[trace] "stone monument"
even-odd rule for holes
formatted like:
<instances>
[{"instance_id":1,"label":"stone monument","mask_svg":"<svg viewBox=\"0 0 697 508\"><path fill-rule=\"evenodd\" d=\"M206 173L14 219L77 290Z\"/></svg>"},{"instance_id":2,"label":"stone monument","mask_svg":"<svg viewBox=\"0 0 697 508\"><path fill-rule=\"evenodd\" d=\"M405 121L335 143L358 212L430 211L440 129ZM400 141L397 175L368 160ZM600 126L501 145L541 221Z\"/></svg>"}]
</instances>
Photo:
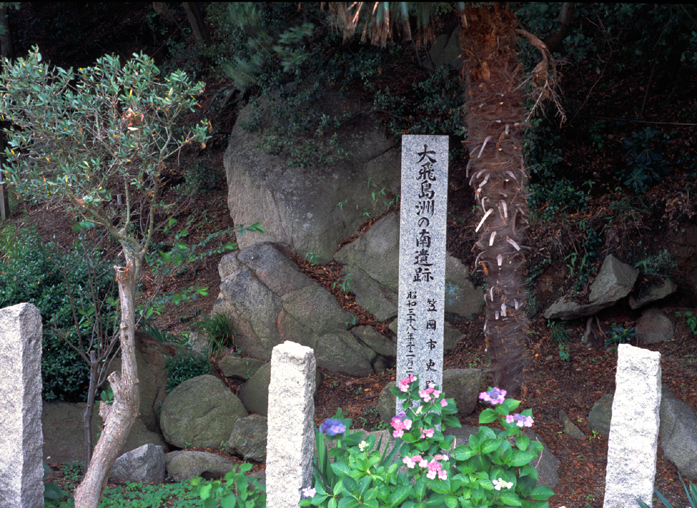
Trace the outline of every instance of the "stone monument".
<instances>
[{"instance_id":1,"label":"stone monument","mask_svg":"<svg viewBox=\"0 0 697 508\"><path fill-rule=\"evenodd\" d=\"M624 508L630 506L638 506L637 497L652 507L656 466L657 443L660 423L659 414L661 399L661 380L660 353L621 343L618 347L618 358L616 378L616 389L613 401L608 446L608 459L606 471L606 484L604 500L604 508Z\"/></svg>"},{"instance_id":2,"label":"stone monument","mask_svg":"<svg viewBox=\"0 0 697 508\"><path fill-rule=\"evenodd\" d=\"M5 508L43 508L44 494L42 456L43 448L41 359L42 351L42 322L39 310L33 304L23 303L0 310L0 396L0 507Z\"/></svg>"},{"instance_id":3,"label":"stone monument","mask_svg":"<svg viewBox=\"0 0 697 508\"><path fill-rule=\"evenodd\" d=\"M409 375L419 375L421 388L430 382L442 387L443 352L447 198L449 136L405 135L402 139L402 166L398 314L397 382Z\"/></svg>"},{"instance_id":4,"label":"stone monument","mask_svg":"<svg viewBox=\"0 0 697 508\"><path fill-rule=\"evenodd\" d=\"M311 486L313 474L313 455L315 446L314 413L314 396L316 365L313 349L288 341L275 346L272 350L268 405L268 427L266 467L267 506L278 508L296 508L301 498L301 489Z\"/></svg>"}]
</instances>

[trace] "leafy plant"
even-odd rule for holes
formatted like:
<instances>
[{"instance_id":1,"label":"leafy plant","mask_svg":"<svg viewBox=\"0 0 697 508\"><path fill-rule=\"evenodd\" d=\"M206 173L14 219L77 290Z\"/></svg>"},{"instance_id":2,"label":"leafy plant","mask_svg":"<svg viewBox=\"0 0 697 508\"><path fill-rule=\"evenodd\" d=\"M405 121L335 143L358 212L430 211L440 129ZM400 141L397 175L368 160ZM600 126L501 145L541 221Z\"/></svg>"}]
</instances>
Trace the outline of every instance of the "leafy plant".
<instances>
[{"instance_id":1,"label":"leafy plant","mask_svg":"<svg viewBox=\"0 0 697 508\"><path fill-rule=\"evenodd\" d=\"M307 260L311 266L315 266L317 263L318 258L319 260L319 255L315 254L312 252L307 252L305 256L305 260Z\"/></svg>"},{"instance_id":2,"label":"leafy plant","mask_svg":"<svg viewBox=\"0 0 697 508\"><path fill-rule=\"evenodd\" d=\"M645 275L652 275L665 277L670 276L675 267L675 264L672 257L666 248L653 255L648 256L635 264L635 268L641 268Z\"/></svg>"},{"instance_id":3,"label":"leafy plant","mask_svg":"<svg viewBox=\"0 0 697 508\"><path fill-rule=\"evenodd\" d=\"M550 340L555 344L559 344L571 342L571 338L568 333L566 327L563 323L557 321L547 320L547 327L550 331Z\"/></svg>"},{"instance_id":4,"label":"leafy plant","mask_svg":"<svg viewBox=\"0 0 697 508\"><path fill-rule=\"evenodd\" d=\"M237 506L248 508L266 508L266 491L264 485L254 478L248 478L243 474L253 469L251 464L245 463L240 465L234 465L232 470L226 474L223 481L219 480L211 481L198 477L191 480L191 485L198 488L198 493L206 508L214 508L218 506L225 508L233 508Z\"/></svg>"},{"instance_id":5,"label":"leafy plant","mask_svg":"<svg viewBox=\"0 0 697 508\"><path fill-rule=\"evenodd\" d=\"M350 272L336 281L334 281L332 285L332 289L336 289L337 284L341 290L347 295L349 294L352 283L351 274Z\"/></svg>"},{"instance_id":6,"label":"leafy plant","mask_svg":"<svg viewBox=\"0 0 697 508\"><path fill-rule=\"evenodd\" d=\"M697 317L690 311L686 311L683 313L677 312L675 313L676 317L684 317L684 320L692 332L693 334L697 335Z\"/></svg>"},{"instance_id":7,"label":"leafy plant","mask_svg":"<svg viewBox=\"0 0 697 508\"><path fill-rule=\"evenodd\" d=\"M691 482L689 492L679 472L679 477L686 494L689 503L691 508L697 508L697 486ZM660 500L666 508L674 508L655 487L654 491ZM648 508L648 505L643 501L637 498L637 502L641 508Z\"/></svg>"},{"instance_id":8,"label":"leafy plant","mask_svg":"<svg viewBox=\"0 0 697 508\"><path fill-rule=\"evenodd\" d=\"M559 343L558 349L559 347L559 355L561 360L566 362L570 361L570 355L568 347Z\"/></svg>"},{"instance_id":9,"label":"leafy plant","mask_svg":"<svg viewBox=\"0 0 697 508\"><path fill-rule=\"evenodd\" d=\"M234 327L227 315L223 313L217 313L205 317L201 320L195 323L194 326L197 330L205 333L209 342L209 355L217 356L224 346L235 350L235 332Z\"/></svg>"},{"instance_id":10,"label":"leafy plant","mask_svg":"<svg viewBox=\"0 0 697 508\"><path fill-rule=\"evenodd\" d=\"M180 384L185 381L194 377L210 373L210 365L205 357L195 355L191 353L180 353L172 357L167 357L165 361L165 367L168 372L168 376L166 388L167 392L170 392Z\"/></svg>"},{"instance_id":11,"label":"leafy plant","mask_svg":"<svg viewBox=\"0 0 697 508\"><path fill-rule=\"evenodd\" d=\"M605 342L605 347L614 346L624 343L629 343L634 337L636 333L635 329L633 328L628 329L614 322L607 334L608 337Z\"/></svg>"},{"instance_id":12,"label":"leafy plant","mask_svg":"<svg viewBox=\"0 0 697 508\"><path fill-rule=\"evenodd\" d=\"M379 453L380 443L373 434L364 439L364 433L347 431L352 423L339 410L334 418L327 419L316 432L317 452L315 459L314 486L302 489L303 498L299 506L337 507L365 505L374 507L417 506L523 506L530 499L538 501L537 506L554 494L548 487L536 486L537 471L529 464L542 450L542 446L521 433L521 428L532 426L531 409L518 414L509 414L520 405L518 401L504 399L506 390L490 389L479 397L498 406L494 409L487 409L480 414L479 423L499 421L504 430L497 431L482 425L476 435L470 437L469 444L454 447L454 436L445 436L442 432L448 426L461 426L455 415L457 408L453 399L446 399L432 382L426 390L420 390L417 378L411 375L391 390L402 402L403 410L392 419L393 435L397 440L389 454L387 446ZM328 452L324 439L336 440L336 447ZM407 475L398 470L402 464L407 466ZM333 456L336 460L331 464L328 456ZM403 458L398 462L394 462L398 455Z\"/></svg>"},{"instance_id":13,"label":"leafy plant","mask_svg":"<svg viewBox=\"0 0 697 508\"><path fill-rule=\"evenodd\" d=\"M663 133L647 126L643 131L633 133L631 138L625 139L623 143L626 150L625 157L629 164L628 171L623 172L623 184L632 187L637 194L644 194L654 184L660 182L662 178L668 171L667 163L659 152L654 150L656 144L654 138Z\"/></svg>"}]
</instances>

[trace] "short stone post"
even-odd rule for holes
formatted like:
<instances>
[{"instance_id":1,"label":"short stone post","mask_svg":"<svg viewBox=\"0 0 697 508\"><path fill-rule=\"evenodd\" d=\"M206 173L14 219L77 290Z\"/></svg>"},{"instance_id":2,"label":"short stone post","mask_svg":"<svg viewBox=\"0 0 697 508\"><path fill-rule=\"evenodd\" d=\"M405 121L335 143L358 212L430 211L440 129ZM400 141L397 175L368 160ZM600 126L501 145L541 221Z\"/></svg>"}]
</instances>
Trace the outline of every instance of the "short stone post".
<instances>
[{"instance_id":1,"label":"short stone post","mask_svg":"<svg viewBox=\"0 0 697 508\"><path fill-rule=\"evenodd\" d=\"M604 500L604 508L622 508L638 506L637 497L652 507L656 466L657 442L660 424L659 415L661 396L661 380L660 353L621 343L618 347L618 358L616 380L616 389L613 401L606 474L606 486Z\"/></svg>"},{"instance_id":2,"label":"short stone post","mask_svg":"<svg viewBox=\"0 0 697 508\"><path fill-rule=\"evenodd\" d=\"M32 304L24 303L0 310L0 506L4 508L43 508L44 494L42 456L43 451L41 362L42 346L42 325L40 311Z\"/></svg>"},{"instance_id":3,"label":"short stone post","mask_svg":"<svg viewBox=\"0 0 697 508\"><path fill-rule=\"evenodd\" d=\"M313 471L313 456L315 447L314 418L314 398L316 363L313 349L289 341L274 347L272 352L268 404L268 427L266 471L267 506L271 508L297 508L301 495L300 489L311 486Z\"/></svg>"}]
</instances>

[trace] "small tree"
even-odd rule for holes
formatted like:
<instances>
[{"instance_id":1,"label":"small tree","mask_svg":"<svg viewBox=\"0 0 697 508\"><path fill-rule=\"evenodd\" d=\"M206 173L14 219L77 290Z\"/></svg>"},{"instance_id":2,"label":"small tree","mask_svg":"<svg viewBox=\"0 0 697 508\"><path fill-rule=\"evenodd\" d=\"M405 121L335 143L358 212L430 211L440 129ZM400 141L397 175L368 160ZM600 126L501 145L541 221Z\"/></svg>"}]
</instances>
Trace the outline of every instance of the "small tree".
<instances>
[{"instance_id":1,"label":"small tree","mask_svg":"<svg viewBox=\"0 0 697 508\"><path fill-rule=\"evenodd\" d=\"M135 297L143 262L154 232L159 228L158 216L171 212L175 205L162 200L162 174L168 160L190 142L198 141L205 144L209 124L204 120L193 128L183 130L177 127L182 115L195 109L197 97L203 90L203 83L193 84L183 72L178 71L163 79L158 78L159 71L152 60L144 54L136 55L122 67L116 56L101 57L93 67L79 69L77 81L72 69L48 68L35 46L25 59L17 59L14 64L4 59L0 83L0 114L13 125L5 131L8 139L6 175L19 197L36 201L55 201L63 203L84 226L101 225L120 244L125 263L115 267L121 310L120 339L122 370L107 377L114 393L114 405L101 404L100 413L104 419L104 428L84 478L75 495L75 507L97 507L107 482L108 473L127 437L138 412L139 397L135 355Z\"/></svg>"}]
</instances>

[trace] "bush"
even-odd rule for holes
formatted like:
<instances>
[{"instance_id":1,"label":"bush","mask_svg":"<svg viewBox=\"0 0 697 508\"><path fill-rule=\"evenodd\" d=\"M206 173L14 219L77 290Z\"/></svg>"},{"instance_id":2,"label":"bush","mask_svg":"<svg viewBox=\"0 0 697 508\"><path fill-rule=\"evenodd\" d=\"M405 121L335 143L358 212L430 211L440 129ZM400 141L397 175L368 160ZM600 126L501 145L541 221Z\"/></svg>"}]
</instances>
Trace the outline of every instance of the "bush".
<instances>
[{"instance_id":1,"label":"bush","mask_svg":"<svg viewBox=\"0 0 697 508\"><path fill-rule=\"evenodd\" d=\"M90 256L91 264L97 268L96 292L100 301L108 296L117 297L117 291L113 281L112 262L101 258L101 253L81 240L73 244L69 250L63 251L53 244L44 245L34 227L18 230L13 227L6 227L1 234L0 252L4 257L4 264L0 272L0 309L25 302L34 304L41 311L43 330L42 366L43 397L45 401L62 400L86 400L89 377L89 367L79 354L54 332L53 324L72 341L78 341L68 293L61 269L65 266L83 336L91 331L91 318L94 312L89 283L88 265L85 261L85 256ZM116 306L106 305L111 307L105 314L103 326L111 330L117 313Z\"/></svg>"},{"instance_id":2,"label":"bush","mask_svg":"<svg viewBox=\"0 0 697 508\"><path fill-rule=\"evenodd\" d=\"M180 384L185 381L192 378L210 373L210 366L206 358L190 353L180 353L173 357L168 357L165 362L165 367L168 372L168 377L166 389L169 393Z\"/></svg>"}]
</instances>

